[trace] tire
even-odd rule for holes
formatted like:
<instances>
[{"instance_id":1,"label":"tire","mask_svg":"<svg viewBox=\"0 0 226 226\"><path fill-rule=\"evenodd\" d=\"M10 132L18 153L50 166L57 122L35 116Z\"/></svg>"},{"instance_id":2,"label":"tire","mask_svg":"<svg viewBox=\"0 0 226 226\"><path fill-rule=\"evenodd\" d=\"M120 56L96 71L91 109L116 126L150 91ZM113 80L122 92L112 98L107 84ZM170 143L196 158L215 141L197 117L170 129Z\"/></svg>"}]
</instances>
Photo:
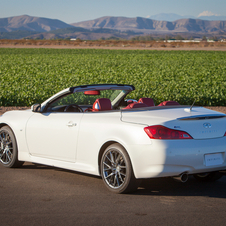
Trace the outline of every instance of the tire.
<instances>
[{"instance_id":1,"label":"tire","mask_svg":"<svg viewBox=\"0 0 226 226\"><path fill-rule=\"evenodd\" d=\"M212 181L212 182L217 180L221 178L223 175L221 173L217 172L212 172L208 173L204 173L198 174L193 175L195 179L200 180L198 181L203 181L207 182Z\"/></svg>"},{"instance_id":2,"label":"tire","mask_svg":"<svg viewBox=\"0 0 226 226\"><path fill-rule=\"evenodd\" d=\"M134 175L131 162L129 157L126 151L121 145L117 144L113 144L108 147L107 147L102 156L101 161L101 174L103 181L106 186L111 192L120 194L123 193L128 193L132 192L136 190L138 186L138 181L134 176Z\"/></svg>"},{"instance_id":3,"label":"tire","mask_svg":"<svg viewBox=\"0 0 226 226\"><path fill-rule=\"evenodd\" d=\"M0 164L4 166L4 167L13 168L22 166L24 162L18 161L18 152L17 145L14 133L12 131L8 126L5 126L0 129Z\"/></svg>"}]
</instances>

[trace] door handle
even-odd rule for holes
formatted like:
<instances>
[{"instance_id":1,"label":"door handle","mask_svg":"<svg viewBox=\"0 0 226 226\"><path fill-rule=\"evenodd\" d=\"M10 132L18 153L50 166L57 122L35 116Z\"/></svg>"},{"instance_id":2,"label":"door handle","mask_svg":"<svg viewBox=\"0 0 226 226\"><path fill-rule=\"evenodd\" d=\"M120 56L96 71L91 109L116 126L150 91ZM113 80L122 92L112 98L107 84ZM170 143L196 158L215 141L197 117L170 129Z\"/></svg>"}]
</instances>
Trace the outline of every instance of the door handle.
<instances>
[{"instance_id":1,"label":"door handle","mask_svg":"<svg viewBox=\"0 0 226 226\"><path fill-rule=\"evenodd\" d=\"M69 121L67 125L68 127L72 127L77 125L77 124L71 121Z\"/></svg>"}]
</instances>

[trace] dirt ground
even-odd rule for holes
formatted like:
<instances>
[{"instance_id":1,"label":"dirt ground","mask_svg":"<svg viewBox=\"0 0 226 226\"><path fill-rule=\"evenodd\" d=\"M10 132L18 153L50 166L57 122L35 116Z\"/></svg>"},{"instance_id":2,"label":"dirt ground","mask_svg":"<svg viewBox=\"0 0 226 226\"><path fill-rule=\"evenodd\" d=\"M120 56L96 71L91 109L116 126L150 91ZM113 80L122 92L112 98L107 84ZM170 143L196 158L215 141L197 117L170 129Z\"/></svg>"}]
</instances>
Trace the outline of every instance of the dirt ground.
<instances>
[{"instance_id":1,"label":"dirt ground","mask_svg":"<svg viewBox=\"0 0 226 226\"><path fill-rule=\"evenodd\" d=\"M1 105L0 110L0 115L1 115L7 111L18 110L25 110L31 108L29 107L2 107ZM226 107L222 106L218 106L220 107L206 107L206 108L217 111L221 112L226 114Z\"/></svg>"},{"instance_id":2,"label":"dirt ground","mask_svg":"<svg viewBox=\"0 0 226 226\"><path fill-rule=\"evenodd\" d=\"M199 51L226 51L226 47L215 47L217 46L209 47L199 47L201 46L194 47L196 46L189 47L185 47L181 46L177 47L169 47L171 46L164 47L158 46L160 47L151 47L127 46L123 47L117 46L85 46L87 45L81 46L71 46L67 45L63 46L50 45L46 46L42 46L30 45L32 46L20 45L15 46L13 45L0 45L0 48L41 48L60 49L102 49L121 50L164 50L168 51L177 50L182 51L180 50L190 51L194 50Z\"/></svg>"},{"instance_id":3,"label":"dirt ground","mask_svg":"<svg viewBox=\"0 0 226 226\"><path fill-rule=\"evenodd\" d=\"M207 42L201 42L197 43L191 42L188 43L178 42L171 43L162 41L158 42L159 41L141 41L119 40L98 40L94 41L88 40L87 41L81 40L76 41L62 40L0 40L0 48L43 48L66 49L103 49L138 50L195 50L218 51L226 51L226 42L213 42L215 43Z\"/></svg>"}]
</instances>

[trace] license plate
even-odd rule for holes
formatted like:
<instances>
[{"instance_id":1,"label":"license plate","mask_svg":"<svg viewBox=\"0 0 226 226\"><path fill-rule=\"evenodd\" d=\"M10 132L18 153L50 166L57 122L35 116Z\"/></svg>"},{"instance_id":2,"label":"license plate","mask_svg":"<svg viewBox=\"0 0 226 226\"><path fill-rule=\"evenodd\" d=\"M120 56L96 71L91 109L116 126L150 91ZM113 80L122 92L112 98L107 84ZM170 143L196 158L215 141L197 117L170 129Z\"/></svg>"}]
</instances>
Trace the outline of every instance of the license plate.
<instances>
[{"instance_id":1,"label":"license plate","mask_svg":"<svg viewBox=\"0 0 226 226\"><path fill-rule=\"evenodd\" d=\"M224 160L223 162L223 157L222 153L216 153L214 154L208 154L204 155L205 161L205 165L208 166L212 166L219 165L223 164Z\"/></svg>"}]
</instances>

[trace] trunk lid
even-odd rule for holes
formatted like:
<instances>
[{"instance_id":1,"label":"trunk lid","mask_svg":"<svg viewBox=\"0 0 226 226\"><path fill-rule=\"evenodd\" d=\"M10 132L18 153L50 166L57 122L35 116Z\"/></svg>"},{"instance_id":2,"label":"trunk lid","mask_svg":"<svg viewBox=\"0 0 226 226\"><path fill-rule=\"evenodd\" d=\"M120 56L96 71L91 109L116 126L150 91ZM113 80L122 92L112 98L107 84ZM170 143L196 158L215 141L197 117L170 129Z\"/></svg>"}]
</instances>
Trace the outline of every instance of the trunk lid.
<instances>
[{"instance_id":1,"label":"trunk lid","mask_svg":"<svg viewBox=\"0 0 226 226\"><path fill-rule=\"evenodd\" d=\"M172 129L184 131L188 133L195 139L209 139L223 137L226 131L226 115L222 113L211 110L201 107L193 107L191 111L188 106L180 106L178 107L155 107L139 109L123 110L121 114L121 119L123 122L141 124L145 126L158 125L162 125Z\"/></svg>"}]
</instances>

